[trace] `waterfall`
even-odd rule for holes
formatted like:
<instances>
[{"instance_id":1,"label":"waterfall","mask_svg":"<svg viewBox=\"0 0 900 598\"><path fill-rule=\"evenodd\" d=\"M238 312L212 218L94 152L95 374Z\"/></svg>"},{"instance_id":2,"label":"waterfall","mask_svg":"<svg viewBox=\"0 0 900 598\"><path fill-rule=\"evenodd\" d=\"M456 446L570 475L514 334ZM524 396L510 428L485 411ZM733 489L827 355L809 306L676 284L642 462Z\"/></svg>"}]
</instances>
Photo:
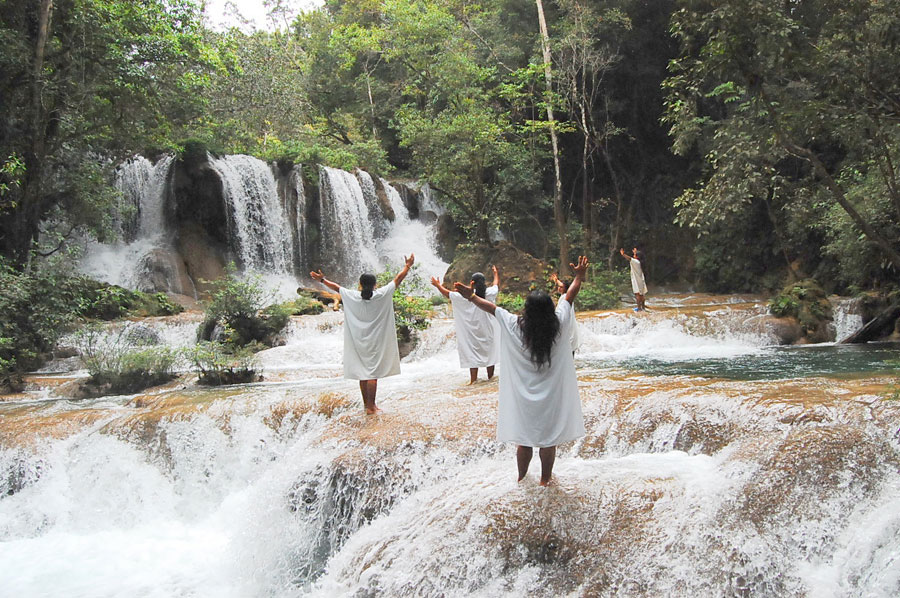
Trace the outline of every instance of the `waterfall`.
<instances>
[{"instance_id":1,"label":"waterfall","mask_svg":"<svg viewBox=\"0 0 900 598\"><path fill-rule=\"evenodd\" d=\"M209 157L210 164L219 174L223 183L224 197L228 210L230 235L235 241L235 250L244 269L265 272L287 273L293 271L292 246L289 223L277 193L275 177L269 165L255 157L244 155L231 155L218 158Z\"/></svg>"},{"instance_id":2,"label":"waterfall","mask_svg":"<svg viewBox=\"0 0 900 598\"><path fill-rule=\"evenodd\" d=\"M376 273L381 271L381 265L374 250L375 246L375 232L369 213L369 208L358 178L346 171L320 165L319 172L320 182L321 252L323 264L326 273L348 284L364 272Z\"/></svg>"},{"instance_id":3,"label":"waterfall","mask_svg":"<svg viewBox=\"0 0 900 598\"><path fill-rule=\"evenodd\" d=\"M123 239L112 244L86 243L85 254L80 263L81 272L98 280L128 288L146 291L166 290L178 293L185 293L178 272L178 265L165 224L164 209L169 175L175 159L173 155L166 155L154 164L142 157L137 156L121 165L116 171L115 180L116 187L123 195L123 201L128 207L128 218L119 221Z\"/></svg>"},{"instance_id":4,"label":"waterfall","mask_svg":"<svg viewBox=\"0 0 900 598\"><path fill-rule=\"evenodd\" d=\"M292 318L286 345L261 352L264 382L205 389L188 380L135 395L69 402L52 390L0 399L0 578L9 596L271 596L275 597L612 596L805 596L889 598L900 594L900 440L900 410L884 396L890 382L877 362L900 357L898 348L852 348L869 363L849 376L804 372L789 377L748 379L644 372L633 354L669 364L747 358L755 371L774 359L751 321L765 310L765 301L727 304L657 297L657 311L639 315L615 311L578 314L586 346L575 354L587 436L559 447L553 487L537 486L537 457L524 481L516 482L515 448L495 441L498 379L466 387L468 372L457 367L454 328L446 309L439 310L414 351L403 361L401 374L378 381L379 416L362 415L358 384L341 376L342 312ZM166 344L182 345L192 320L184 315L142 323ZM845 346L777 348L792 360L826 359L847 367Z\"/></svg>"},{"instance_id":5,"label":"waterfall","mask_svg":"<svg viewBox=\"0 0 900 598\"><path fill-rule=\"evenodd\" d=\"M856 298L833 298L832 302L833 306L833 321L836 332L836 340L840 341L855 332L863 326L862 316L859 312L860 308L860 301Z\"/></svg>"}]
</instances>

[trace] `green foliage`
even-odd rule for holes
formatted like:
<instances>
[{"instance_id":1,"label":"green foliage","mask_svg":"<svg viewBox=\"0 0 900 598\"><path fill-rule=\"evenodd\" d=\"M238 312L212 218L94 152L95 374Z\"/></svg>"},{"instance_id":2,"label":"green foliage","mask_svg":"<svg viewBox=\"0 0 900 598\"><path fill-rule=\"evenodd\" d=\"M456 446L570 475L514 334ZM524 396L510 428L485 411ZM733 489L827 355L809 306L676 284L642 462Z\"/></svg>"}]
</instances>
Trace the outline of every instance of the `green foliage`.
<instances>
[{"instance_id":1,"label":"green foliage","mask_svg":"<svg viewBox=\"0 0 900 598\"><path fill-rule=\"evenodd\" d=\"M834 339L828 339L823 337L827 332L827 324L832 318L832 307L825 293L815 280L807 279L787 286L769 302L769 312L778 317L793 317L797 319L802 327L804 336L813 337L816 342Z\"/></svg>"},{"instance_id":2,"label":"green foliage","mask_svg":"<svg viewBox=\"0 0 900 598\"><path fill-rule=\"evenodd\" d=\"M0 258L0 384L7 382L17 373L38 367L48 356L55 346L58 339L75 317L73 298L68 285L69 277L65 269L51 264L28 273L15 271L6 260Z\"/></svg>"},{"instance_id":3,"label":"green foliage","mask_svg":"<svg viewBox=\"0 0 900 598\"><path fill-rule=\"evenodd\" d=\"M259 350L260 346L251 345L235 349L230 346L216 342L202 342L187 350L187 356L199 377L199 383L209 385L219 385L245 383L254 381L258 379L258 361L255 353Z\"/></svg>"},{"instance_id":4,"label":"green foliage","mask_svg":"<svg viewBox=\"0 0 900 598\"><path fill-rule=\"evenodd\" d=\"M298 298L281 304L289 315L293 316L318 314L323 312L325 308L324 304L314 298L311 294L305 292L299 294ZM264 313L268 313L272 308L265 308Z\"/></svg>"},{"instance_id":5,"label":"green foliage","mask_svg":"<svg viewBox=\"0 0 900 598\"><path fill-rule=\"evenodd\" d=\"M212 340L213 331L218 324L223 326L226 343L235 349L254 343L260 343L271 346L276 335L282 330L289 320L290 309L284 305L272 306L267 313L259 313L271 298L271 294L264 291L260 275L250 275L243 279L238 277L234 263L228 265L225 276L215 281L208 281L211 287L211 299L206 309L203 321L198 329L198 340Z\"/></svg>"},{"instance_id":6,"label":"green foliage","mask_svg":"<svg viewBox=\"0 0 900 598\"><path fill-rule=\"evenodd\" d=\"M183 307L171 301L165 293L146 293L139 291L133 291L114 285L109 285L81 276L69 279L65 285L68 293L72 298L74 313L81 317L104 320L111 320L127 316L145 317L174 315L183 311Z\"/></svg>"},{"instance_id":7,"label":"green foliage","mask_svg":"<svg viewBox=\"0 0 900 598\"><path fill-rule=\"evenodd\" d=\"M96 325L90 325L78 331L75 335L75 344L90 375L89 385L99 388L105 393L132 393L167 382L175 377L175 368L182 355L179 351L165 346L152 346L154 339L138 325L129 323L110 332Z\"/></svg>"},{"instance_id":8,"label":"green foliage","mask_svg":"<svg viewBox=\"0 0 900 598\"><path fill-rule=\"evenodd\" d=\"M520 294L509 294L501 292L502 293L498 293L496 305L505 309L511 313L520 313L524 307L525 301L525 297Z\"/></svg>"},{"instance_id":9,"label":"green foliage","mask_svg":"<svg viewBox=\"0 0 900 598\"><path fill-rule=\"evenodd\" d=\"M630 274L624 270L610 271L602 268L595 264L591 264L588 279L583 283L575 302L575 309L586 311L617 308L620 304L620 298L623 291L630 291Z\"/></svg>"},{"instance_id":10,"label":"green foliage","mask_svg":"<svg viewBox=\"0 0 900 598\"><path fill-rule=\"evenodd\" d=\"M393 302L395 317L395 323L398 340L408 342L413 339L414 331L427 329L430 325L430 318L432 311L432 303L430 297L430 285L418 274L418 264L414 264L400 288L396 289L393 295ZM396 273L388 269L376 275L377 286L383 286L393 280Z\"/></svg>"}]
</instances>

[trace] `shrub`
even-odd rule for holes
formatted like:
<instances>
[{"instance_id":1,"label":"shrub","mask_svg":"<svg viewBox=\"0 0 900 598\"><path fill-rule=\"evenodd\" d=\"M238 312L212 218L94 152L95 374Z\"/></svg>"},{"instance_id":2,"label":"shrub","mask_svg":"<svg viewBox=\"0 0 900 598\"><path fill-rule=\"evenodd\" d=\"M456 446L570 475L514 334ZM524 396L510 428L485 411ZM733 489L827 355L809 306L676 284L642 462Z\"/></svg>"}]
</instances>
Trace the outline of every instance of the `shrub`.
<instances>
[{"instance_id":1,"label":"shrub","mask_svg":"<svg viewBox=\"0 0 900 598\"><path fill-rule=\"evenodd\" d=\"M80 317L104 320L111 320L130 315L143 317L172 315L182 312L184 308L174 303L163 293L148 293L133 291L114 285L108 285L86 277L79 276L69 279L64 285L67 293L71 296L75 311Z\"/></svg>"},{"instance_id":2,"label":"shrub","mask_svg":"<svg viewBox=\"0 0 900 598\"><path fill-rule=\"evenodd\" d=\"M315 315L323 312L325 307L324 304L316 299L311 295L302 291L296 299L281 304L287 311L290 316L309 315ZM265 309L266 311L275 307L273 306Z\"/></svg>"},{"instance_id":3,"label":"shrub","mask_svg":"<svg viewBox=\"0 0 900 598\"><path fill-rule=\"evenodd\" d=\"M234 349L222 343L214 342L202 342L187 351L187 355L199 377L197 382L208 385L221 385L251 382L258 379L258 362L255 353L260 347L255 344Z\"/></svg>"},{"instance_id":4,"label":"shrub","mask_svg":"<svg viewBox=\"0 0 900 598\"><path fill-rule=\"evenodd\" d=\"M619 306L622 292L630 292L630 274L624 270L612 271L591 265L588 278L583 284L575 302L576 310L589 310L612 309Z\"/></svg>"},{"instance_id":5,"label":"shrub","mask_svg":"<svg viewBox=\"0 0 900 598\"><path fill-rule=\"evenodd\" d=\"M816 342L822 342L828 340L828 330L827 323L833 318L831 305L825 293L813 279L806 279L787 286L769 302L769 312L778 317L792 317L797 318L803 330L803 334Z\"/></svg>"},{"instance_id":6,"label":"shrub","mask_svg":"<svg viewBox=\"0 0 900 598\"><path fill-rule=\"evenodd\" d=\"M213 340L213 334L217 325L223 325L225 342L235 349L255 343L271 346L276 335L282 330L289 320L290 310L280 306L272 306L267 313L260 313L265 303L271 296L262 289L260 276L255 275L242 280L237 277L235 267L233 263L226 268L226 275L221 279L210 282L212 289L212 298L206 310L204 319L198 330L198 340L203 341Z\"/></svg>"},{"instance_id":7,"label":"shrub","mask_svg":"<svg viewBox=\"0 0 900 598\"><path fill-rule=\"evenodd\" d=\"M13 383L20 373L38 367L48 359L59 337L75 319L74 305L66 283L69 279L65 269L54 265L48 265L26 273L16 271L9 262L0 257L0 385Z\"/></svg>"},{"instance_id":8,"label":"shrub","mask_svg":"<svg viewBox=\"0 0 900 598\"><path fill-rule=\"evenodd\" d=\"M96 326L87 326L75 334L75 343L81 355L82 360L90 376L89 384L106 392L117 394L135 392L170 381L175 377L175 367L180 357L180 352L169 347L151 345L151 336L143 334L139 325L129 324L119 328L116 332L110 334Z\"/></svg>"},{"instance_id":9,"label":"shrub","mask_svg":"<svg viewBox=\"0 0 900 598\"><path fill-rule=\"evenodd\" d=\"M525 301L524 295L514 294L498 293L497 301L496 305L503 308L512 313L520 313L524 307Z\"/></svg>"},{"instance_id":10,"label":"shrub","mask_svg":"<svg viewBox=\"0 0 900 598\"><path fill-rule=\"evenodd\" d=\"M404 287L411 292L405 293L399 289L395 290L393 297L393 303L395 315L395 323L398 340L408 342L412 339L415 330L425 330L430 324L429 318L431 314L432 302L430 298L431 292L430 284L423 280L418 273L418 265L415 264L404 281ZM376 276L379 287L388 284L396 275L388 269Z\"/></svg>"}]
</instances>

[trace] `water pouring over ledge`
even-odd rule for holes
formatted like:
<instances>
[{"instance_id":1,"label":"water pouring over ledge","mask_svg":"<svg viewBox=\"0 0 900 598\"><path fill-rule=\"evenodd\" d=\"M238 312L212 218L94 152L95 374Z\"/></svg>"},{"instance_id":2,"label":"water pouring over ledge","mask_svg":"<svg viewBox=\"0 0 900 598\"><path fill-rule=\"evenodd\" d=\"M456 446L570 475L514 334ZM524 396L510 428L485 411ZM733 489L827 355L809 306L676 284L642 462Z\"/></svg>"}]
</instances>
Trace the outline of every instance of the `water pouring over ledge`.
<instances>
[{"instance_id":1,"label":"water pouring over ledge","mask_svg":"<svg viewBox=\"0 0 900 598\"><path fill-rule=\"evenodd\" d=\"M449 265L439 256L436 222L410 217L410 210L392 183L359 170L353 173L329 167L305 168L298 164L287 170L247 155L207 156L203 163L190 165L166 155L154 164L139 156L119 166L116 183L134 219L124 219L119 241L112 244L87 243L80 270L100 280L133 289L199 296L205 281L222 277L226 264L233 261L243 274L260 276L265 286L281 301L294 297L298 282L309 286L308 270L322 266L345 284L353 284L363 271L378 273L402 263L404 255L415 252L423 276L443 275ZM413 193L416 214L430 214L436 210L426 185ZM305 180L303 172L317 171L315 181Z\"/></svg>"},{"instance_id":2,"label":"water pouring over ledge","mask_svg":"<svg viewBox=\"0 0 900 598\"><path fill-rule=\"evenodd\" d=\"M900 586L900 517L894 504L900 487L897 403L883 399L894 378L879 372L877 350L867 371L827 376L800 373L781 379L739 380L707 374L648 372L629 360L629 347L639 347L646 358L672 365L690 362L689 343L766 361L766 341L744 317L763 304L727 305L710 297L702 309L660 308L648 319L621 312L581 315L586 348L577 361L588 436L560 451L555 488L537 488L535 473L517 486L510 448L495 443L496 381L463 388L465 374L456 367L451 321L439 318L404 363L402 376L383 380L383 417L362 416L353 382L340 379L340 312L295 319L287 344L261 354L271 372L265 383L212 390L177 385L140 395L74 403L48 396L0 403L0 570L6 590L19 595L117 596L128 595L249 596L562 596L894 596Z\"/></svg>"}]
</instances>

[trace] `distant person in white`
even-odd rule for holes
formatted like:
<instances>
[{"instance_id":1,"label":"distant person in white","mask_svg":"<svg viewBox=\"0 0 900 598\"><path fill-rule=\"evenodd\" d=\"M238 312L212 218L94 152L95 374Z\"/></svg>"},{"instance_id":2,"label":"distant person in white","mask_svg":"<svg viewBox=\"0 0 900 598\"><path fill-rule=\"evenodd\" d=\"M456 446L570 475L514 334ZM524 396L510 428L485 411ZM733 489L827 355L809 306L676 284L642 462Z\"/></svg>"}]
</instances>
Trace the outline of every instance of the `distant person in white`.
<instances>
[{"instance_id":1,"label":"distant person in white","mask_svg":"<svg viewBox=\"0 0 900 598\"><path fill-rule=\"evenodd\" d=\"M469 385L474 384L477 380L479 368L485 367L488 380L492 379L496 365L499 360L499 351L498 324L496 320L467 300L459 292L451 291L443 286L437 277L432 277L431 282L445 297L449 298L453 311L460 367L469 368L470 376ZM473 274L470 283L476 295L495 304L499 291L499 274L496 266L492 266L493 276L492 286L487 287L484 275L479 272Z\"/></svg>"},{"instance_id":2,"label":"distant person in white","mask_svg":"<svg viewBox=\"0 0 900 598\"><path fill-rule=\"evenodd\" d=\"M522 315L518 317L475 294L473 289L460 283L455 284L455 290L483 310L494 315L500 324L501 353L500 357L504 370L500 379L497 433L498 441L515 443L517 447L518 480L525 478L533 453L533 447L538 447L541 464L540 485L545 486L550 484L558 444L574 440L584 435L585 431L570 340L574 314L572 304L580 289L588 266L588 259L583 256L572 266L576 277L556 307L546 291L534 291L527 296Z\"/></svg>"},{"instance_id":3,"label":"distant person in white","mask_svg":"<svg viewBox=\"0 0 900 598\"><path fill-rule=\"evenodd\" d=\"M371 415L382 411L376 405L377 382L379 378L400 374L400 359L395 324L392 296L407 275L415 260L412 253L408 258L404 257L405 265L389 284L376 289L376 277L370 273L361 275L359 281L360 291L347 289L325 278L321 270L310 272L310 276L330 289L339 293L344 314L344 341L343 364L345 378L358 380L366 414Z\"/></svg>"},{"instance_id":4,"label":"distant person in white","mask_svg":"<svg viewBox=\"0 0 900 598\"><path fill-rule=\"evenodd\" d=\"M642 269L643 253L637 247L633 247L633 256L628 256L622 247L619 254L630 261L632 290L635 296L637 306L634 309L635 312L645 310L645 296L647 292L647 287Z\"/></svg>"},{"instance_id":5,"label":"distant person in white","mask_svg":"<svg viewBox=\"0 0 900 598\"><path fill-rule=\"evenodd\" d=\"M551 282L555 285L557 292L561 299L563 298L571 285L572 281L568 280L562 281L555 272L550 275ZM573 357L580 344L580 340L578 332L578 327L577 320L573 321L571 342Z\"/></svg>"}]
</instances>

